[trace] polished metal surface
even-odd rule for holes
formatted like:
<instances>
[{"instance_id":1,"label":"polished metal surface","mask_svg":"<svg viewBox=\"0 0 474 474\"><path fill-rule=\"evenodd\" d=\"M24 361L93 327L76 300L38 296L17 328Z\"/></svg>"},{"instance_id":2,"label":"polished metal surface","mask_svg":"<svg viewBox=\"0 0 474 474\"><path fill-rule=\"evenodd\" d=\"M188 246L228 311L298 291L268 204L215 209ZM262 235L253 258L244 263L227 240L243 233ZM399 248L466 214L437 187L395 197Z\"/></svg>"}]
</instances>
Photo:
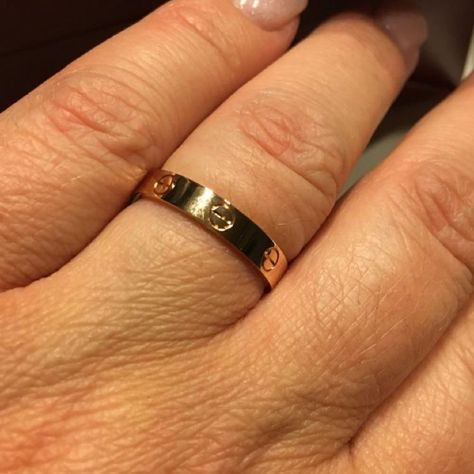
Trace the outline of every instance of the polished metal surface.
<instances>
[{"instance_id":1,"label":"polished metal surface","mask_svg":"<svg viewBox=\"0 0 474 474\"><path fill-rule=\"evenodd\" d=\"M164 170L154 170L146 177L137 190L134 201L142 198L167 204L193 218L214 234L218 236L229 244L255 266L264 277L268 288L273 288L282 277L288 266L287 260L282 250L263 230L234 206L227 200L219 196L210 189L195 182L186 177Z\"/></svg>"}]
</instances>

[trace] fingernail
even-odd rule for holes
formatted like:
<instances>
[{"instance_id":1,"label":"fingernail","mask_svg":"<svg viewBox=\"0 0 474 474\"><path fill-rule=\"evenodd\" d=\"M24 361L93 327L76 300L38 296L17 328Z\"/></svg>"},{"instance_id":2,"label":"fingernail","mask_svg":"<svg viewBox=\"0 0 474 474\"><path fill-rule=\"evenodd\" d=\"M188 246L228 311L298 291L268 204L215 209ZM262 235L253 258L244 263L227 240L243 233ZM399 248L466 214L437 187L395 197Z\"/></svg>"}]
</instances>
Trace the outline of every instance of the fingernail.
<instances>
[{"instance_id":1,"label":"fingernail","mask_svg":"<svg viewBox=\"0 0 474 474\"><path fill-rule=\"evenodd\" d=\"M424 44L428 37L428 25L424 16L420 10L410 2L402 1L395 1L383 5L376 11L375 16L376 19L386 32L398 46L404 57L409 68L414 69L418 60L420 48Z\"/></svg>"},{"instance_id":2,"label":"fingernail","mask_svg":"<svg viewBox=\"0 0 474 474\"><path fill-rule=\"evenodd\" d=\"M276 30L281 28L289 23L299 15L307 6L309 0L233 0L234 5L261 27L268 30Z\"/></svg>"}]
</instances>

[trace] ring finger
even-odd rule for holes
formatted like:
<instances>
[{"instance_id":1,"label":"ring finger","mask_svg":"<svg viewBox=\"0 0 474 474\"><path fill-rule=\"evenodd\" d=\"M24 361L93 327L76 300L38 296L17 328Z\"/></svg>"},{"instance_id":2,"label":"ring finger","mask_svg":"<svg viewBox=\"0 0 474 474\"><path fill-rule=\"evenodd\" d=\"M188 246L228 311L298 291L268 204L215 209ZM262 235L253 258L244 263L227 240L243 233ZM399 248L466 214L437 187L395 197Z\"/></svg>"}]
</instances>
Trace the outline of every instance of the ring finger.
<instances>
[{"instance_id":1,"label":"ring finger","mask_svg":"<svg viewBox=\"0 0 474 474\"><path fill-rule=\"evenodd\" d=\"M213 189L230 200L275 239L290 259L294 259L317 230L331 210L341 185L410 72L426 33L423 18L412 10L386 10L377 12L374 18L359 14L347 14L334 18L263 73L245 86L197 129L169 160L165 168L177 172ZM159 337L186 333L195 337L212 334L240 318L261 296L262 284L250 267L188 219L167 208L147 202L138 202L122 213L83 255L58 275L66 282L68 274L87 291L92 281L96 289L100 278L113 293L108 305L118 317L140 318L139 326L147 321L160 325ZM126 300L114 305L117 295L127 295Z\"/></svg>"}]
</instances>

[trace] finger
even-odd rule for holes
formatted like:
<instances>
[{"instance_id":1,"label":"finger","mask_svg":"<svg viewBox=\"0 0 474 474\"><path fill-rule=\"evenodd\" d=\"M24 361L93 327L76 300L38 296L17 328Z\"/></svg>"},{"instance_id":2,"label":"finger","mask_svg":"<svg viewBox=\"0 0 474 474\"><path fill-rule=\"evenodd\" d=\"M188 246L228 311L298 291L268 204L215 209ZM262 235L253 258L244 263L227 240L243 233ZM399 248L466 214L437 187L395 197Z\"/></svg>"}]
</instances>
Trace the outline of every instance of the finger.
<instances>
[{"instance_id":1,"label":"finger","mask_svg":"<svg viewBox=\"0 0 474 474\"><path fill-rule=\"evenodd\" d=\"M372 19L358 14L349 14L333 19L255 79L248 83L193 133L165 166L208 186L227 198L257 223L282 246L289 257L293 259L321 224L336 199L337 191L383 115L397 94L410 69L396 45ZM260 299L263 285L252 269L227 249L214 237L178 213L153 203L139 202L122 213L77 262L74 272L79 280L94 281L98 272L110 281L110 288L132 296L129 305L124 301L124 310L137 312L136 300L146 301L147 308L140 308L138 317L149 319L152 314L156 324L156 308L160 307L160 318L174 334L208 335L221 330L242 317ZM415 48L419 45L419 32L415 31Z\"/></svg>"},{"instance_id":2,"label":"finger","mask_svg":"<svg viewBox=\"0 0 474 474\"><path fill-rule=\"evenodd\" d=\"M474 473L474 455L472 451L472 444L474 437L474 355L472 342L474 338L474 299L428 359L367 423L352 445L350 460L356 472L384 473L437 474L441 472L447 474Z\"/></svg>"},{"instance_id":3,"label":"finger","mask_svg":"<svg viewBox=\"0 0 474 474\"><path fill-rule=\"evenodd\" d=\"M282 407L290 406L298 413L306 413L312 420L267 455L276 458L286 449L295 449L295 455L307 459L324 459L349 442L367 418L402 382L427 355L473 293L474 236L474 137L470 132L474 102L474 78L471 78L448 100L423 120L386 163L356 188L342 204L320 236L268 299L240 325L238 341L253 341L245 346L245 352L256 360L255 374L267 371L274 399L280 397L281 417L290 416ZM297 446L300 439L311 441ZM240 342L234 350L244 350ZM275 364L276 351L281 362Z\"/></svg>"},{"instance_id":4,"label":"finger","mask_svg":"<svg viewBox=\"0 0 474 474\"><path fill-rule=\"evenodd\" d=\"M278 24L267 25L278 29L271 32L250 21L235 8L230 0L178 0L167 4L137 24L107 42L71 65L0 117L0 165L2 169L0 184L2 188L0 244L0 289L24 285L57 269L86 245L122 207L133 189L149 168L159 166L199 122L234 90L282 53L292 39L296 25L294 18L299 10L286 9L286 17L280 15Z\"/></svg>"}]
</instances>

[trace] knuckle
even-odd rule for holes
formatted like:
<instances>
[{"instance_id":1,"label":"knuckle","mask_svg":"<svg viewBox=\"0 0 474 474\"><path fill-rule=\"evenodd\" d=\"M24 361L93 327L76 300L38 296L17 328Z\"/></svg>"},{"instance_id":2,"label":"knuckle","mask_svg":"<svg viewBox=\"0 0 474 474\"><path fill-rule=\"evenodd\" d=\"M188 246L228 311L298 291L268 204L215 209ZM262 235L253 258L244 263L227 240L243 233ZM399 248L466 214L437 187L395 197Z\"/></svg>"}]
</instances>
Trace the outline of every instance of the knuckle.
<instances>
[{"instance_id":1,"label":"knuckle","mask_svg":"<svg viewBox=\"0 0 474 474\"><path fill-rule=\"evenodd\" d=\"M371 73L376 75L379 79L392 84L394 88L398 90L400 78L400 57L399 53L394 54L398 49L383 31L366 15L355 13L343 13L329 24L324 27L331 28L333 33L337 35L338 39L334 43L338 45L339 51L346 55L348 51L357 51L357 55L368 59L367 60L360 63L370 68Z\"/></svg>"},{"instance_id":2,"label":"knuckle","mask_svg":"<svg viewBox=\"0 0 474 474\"><path fill-rule=\"evenodd\" d=\"M251 146L257 147L259 151L280 162L312 185L327 201L327 213L333 206L344 175L347 161L347 153L343 145L343 141L338 139L335 132L335 128L329 124L323 107L319 108L320 112L316 115L314 106L309 110L302 106L302 101L289 96L288 92L276 91L268 91L245 103L240 110L239 128L246 140L251 142Z\"/></svg>"},{"instance_id":3,"label":"knuckle","mask_svg":"<svg viewBox=\"0 0 474 474\"><path fill-rule=\"evenodd\" d=\"M176 27L180 32L184 32L187 44L191 38L195 48L205 46L207 50L217 58L219 64L223 65L227 74L231 73L239 69L243 61L242 53L237 46L237 42L232 40L232 35L229 35L229 26L222 12L211 2L204 2L201 0L190 0L192 1L171 3L164 13L168 22Z\"/></svg>"},{"instance_id":4,"label":"knuckle","mask_svg":"<svg viewBox=\"0 0 474 474\"><path fill-rule=\"evenodd\" d=\"M122 68L112 68L103 68L99 71L93 69L79 70L61 75L52 86L50 95L42 107L42 113L48 126L65 138L75 147L79 147L88 155L115 169L117 158L121 158L125 165L147 170L147 161L152 159L160 140L154 133L153 124L153 110L139 90L144 88L138 76Z\"/></svg>"},{"instance_id":5,"label":"knuckle","mask_svg":"<svg viewBox=\"0 0 474 474\"><path fill-rule=\"evenodd\" d=\"M474 179L468 172L452 162L433 162L421 165L417 170L410 172L411 177L407 184L401 185L409 198L409 203L413 203L416 216L420 219L425 227L442 245L453 256L471 271L474 271Z\"/></svg>"}]
</instances>

